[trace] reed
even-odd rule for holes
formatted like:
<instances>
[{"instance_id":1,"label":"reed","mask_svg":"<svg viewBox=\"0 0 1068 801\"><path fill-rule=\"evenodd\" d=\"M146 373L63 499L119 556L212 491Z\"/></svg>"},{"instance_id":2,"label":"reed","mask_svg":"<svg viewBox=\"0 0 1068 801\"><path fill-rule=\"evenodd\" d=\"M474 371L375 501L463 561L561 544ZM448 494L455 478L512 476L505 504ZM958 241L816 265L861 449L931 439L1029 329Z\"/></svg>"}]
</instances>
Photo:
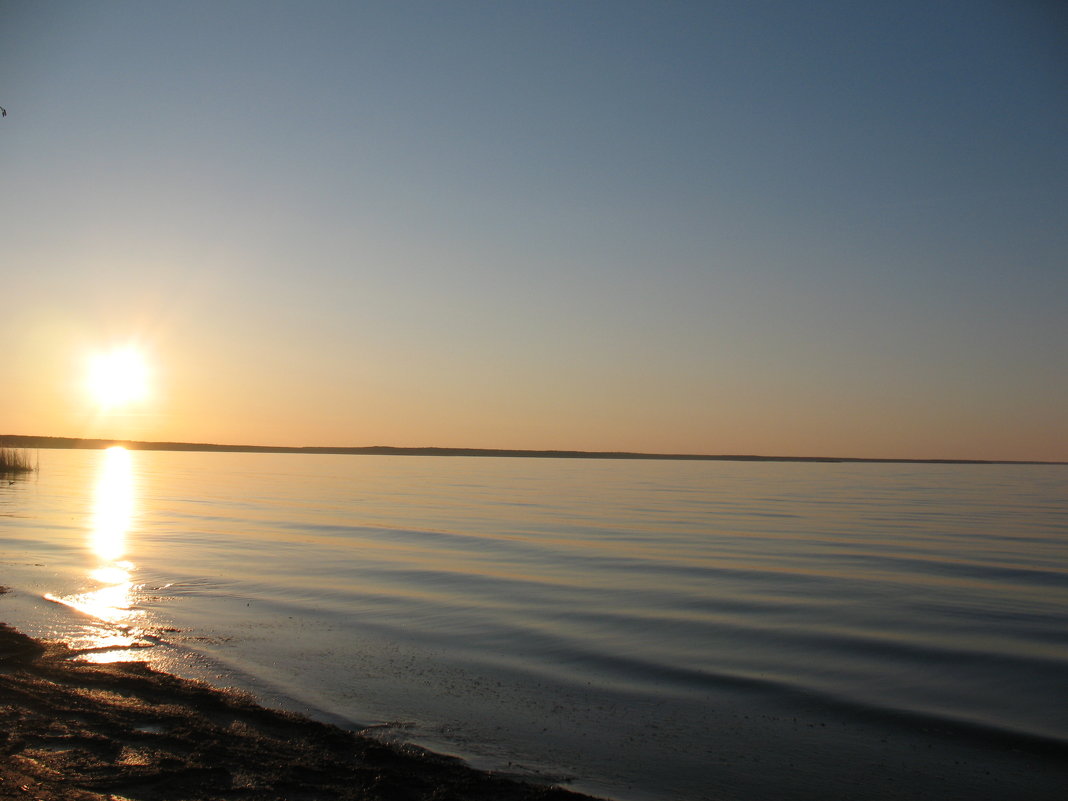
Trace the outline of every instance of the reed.
<instances>
[{"instance_id":1,"label":"reed","mask_svg":"<svg viewBox=\"0 0 1068 801\"><path fill-rule=\"evenodd\" d=\"M32 472L36 469L25 451L9 448L0 448L0 475Z\"/></svg>"}]
</instances>

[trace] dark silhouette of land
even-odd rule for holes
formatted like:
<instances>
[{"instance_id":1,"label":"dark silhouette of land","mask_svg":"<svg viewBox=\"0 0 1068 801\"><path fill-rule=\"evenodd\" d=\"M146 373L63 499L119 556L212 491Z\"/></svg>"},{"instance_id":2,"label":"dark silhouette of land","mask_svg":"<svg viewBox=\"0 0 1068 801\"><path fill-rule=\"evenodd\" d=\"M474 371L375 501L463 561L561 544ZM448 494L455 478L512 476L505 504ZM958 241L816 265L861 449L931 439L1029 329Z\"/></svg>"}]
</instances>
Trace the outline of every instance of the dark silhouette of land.
<instances>
[{"instance_id":1,"label":"dark silhouette of land","mask_svg":"<svg viewBox=\"0 0 1068 801\"><path fill-rule=\"evenodd\" d=\"M205 443L163 442L14 435L0 435L0 447L31 449L99 449L118 446L133 450L321 454L468 457L588 459L710 461L847 463L960 464L1009 464L1068 465L1062 461L877 458L855 457L814 457L729 454L722 455L560 450L488 449L468 448L371 446L352 447L344 446L306 446L234 445Z\"/></svg>"}]
</instances>

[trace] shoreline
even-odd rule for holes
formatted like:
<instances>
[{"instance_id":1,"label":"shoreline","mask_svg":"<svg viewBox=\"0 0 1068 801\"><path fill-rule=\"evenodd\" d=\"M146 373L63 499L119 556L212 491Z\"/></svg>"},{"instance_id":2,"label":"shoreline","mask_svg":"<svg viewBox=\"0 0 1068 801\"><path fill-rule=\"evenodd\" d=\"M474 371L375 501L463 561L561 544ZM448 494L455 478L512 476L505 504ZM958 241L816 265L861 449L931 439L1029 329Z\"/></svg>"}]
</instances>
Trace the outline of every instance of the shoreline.
<instances>
[{"instance_id":1,"label":"shoreline","mask_svg":"<svg viewBox=\"0 0 1068 801\"><path fill-rule=\"evenodd\" d=\"M35 640L0 622L0 799L42 799L46 801L103 801L118 796L139 801L195 801L228 798L269 801L306 797L384 801L593 801L593 797L558 787L532 784L517 777L477 770L457 759L408 745L396 746L299 715L265 708L243 693L220 689L160 672L138 662L95 663L78 660L79 653L60 643Z\"/></svg>"},{"instance_id":2,"label":"shoreline","mask_svg":"<svg viewBox=\"0 0 1068 801\"><path fill-rule=\"evenodd\" d=\"M0 447L23 449L104 449L117 446L132 450L201 452L356 455L425 456L450 457L584 459L623 460L769 462L804 463L921 464L946 465L1017 465L1066 466L1068 461L958 459L928 459L861 457L788 456L733 454L698 454L563 450L497 449L474 448L372 446L286 446L222 444L19 435L0 435Z\"/></svg>"}]
</instances>

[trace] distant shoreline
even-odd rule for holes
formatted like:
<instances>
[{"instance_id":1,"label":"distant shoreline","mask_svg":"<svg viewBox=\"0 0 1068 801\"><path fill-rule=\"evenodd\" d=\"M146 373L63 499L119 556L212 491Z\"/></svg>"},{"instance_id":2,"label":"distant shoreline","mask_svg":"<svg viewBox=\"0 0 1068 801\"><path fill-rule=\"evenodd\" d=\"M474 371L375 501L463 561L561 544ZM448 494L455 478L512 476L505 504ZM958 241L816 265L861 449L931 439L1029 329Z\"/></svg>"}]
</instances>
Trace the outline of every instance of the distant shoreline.
<instances>
[{"instance_id":1,"label":"distant shoreline","mask_svg":"<svg viewBox=\"0 0 1068 801\"><path fill-rule=\"evenodd\" d=\"M32 449L101 449L118 446L133 450L168 451L369 455L522 458L707 461L833 463L957 464L1068 465L1066 461L889 458L774 456L729 454L723 455L561 450L492 449L468 448L372 446L302 446L233 445L206 443L167 442L18 435L0 435L0 447Z\"/></svg>"}]
</instances>

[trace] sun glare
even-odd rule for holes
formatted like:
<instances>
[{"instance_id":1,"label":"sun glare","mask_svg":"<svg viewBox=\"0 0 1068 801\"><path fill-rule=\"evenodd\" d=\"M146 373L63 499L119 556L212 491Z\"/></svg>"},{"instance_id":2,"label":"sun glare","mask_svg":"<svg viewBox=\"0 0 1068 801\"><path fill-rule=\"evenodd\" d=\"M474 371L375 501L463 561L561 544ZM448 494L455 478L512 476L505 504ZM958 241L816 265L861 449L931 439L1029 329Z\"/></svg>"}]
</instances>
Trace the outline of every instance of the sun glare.
<instances>
[{"instance_id":1,"label":"sun glare","mask_svg":"<svg viewBox=\"0 0 1068 801\"><path fill-rule=\"evenodd\" d=\"M142 400L148 396L148 369L142 354L133 347L125 347L92 356L89 364L88 387L93 398L101 407L108 408L119 407Z\"/></svg>"}]
</instances>

